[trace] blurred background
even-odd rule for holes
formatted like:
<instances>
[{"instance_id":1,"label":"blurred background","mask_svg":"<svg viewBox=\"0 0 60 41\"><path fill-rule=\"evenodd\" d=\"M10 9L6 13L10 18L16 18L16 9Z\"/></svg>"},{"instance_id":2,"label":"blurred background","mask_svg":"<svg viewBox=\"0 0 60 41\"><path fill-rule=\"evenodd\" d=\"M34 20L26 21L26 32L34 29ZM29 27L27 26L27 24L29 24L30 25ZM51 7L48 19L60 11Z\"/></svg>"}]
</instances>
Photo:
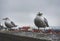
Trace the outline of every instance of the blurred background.
<instances>
[{"instance_id":1,"label":"blurred background","mask_svg":"<svg viewBox=\"0 0 60 41\"><path fill-rule=\"evenodd\" d=\"M0 22L4 23L3 22L5 21L1 20L6 17L10 18L13 22L16 22L14 23L20 26L28 25L31 26L35 26L33 20L34 22L34 19L37 13L39 12L43 13L43 16L46 17L50 26L60 26L60 22L59 24L60 20L60 0L0 0Z\"/></svg>"}]
</instances>

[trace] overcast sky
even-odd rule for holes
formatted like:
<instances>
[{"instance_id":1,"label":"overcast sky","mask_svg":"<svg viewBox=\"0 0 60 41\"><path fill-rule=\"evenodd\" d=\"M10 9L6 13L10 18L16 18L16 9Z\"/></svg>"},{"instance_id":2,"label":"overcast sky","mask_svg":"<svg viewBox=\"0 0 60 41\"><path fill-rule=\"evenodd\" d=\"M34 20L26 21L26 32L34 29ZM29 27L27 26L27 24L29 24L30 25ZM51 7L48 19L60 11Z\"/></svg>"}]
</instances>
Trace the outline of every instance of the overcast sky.
<instances>
[{"instance_id":1,"label":"overcast sky","mask_svg":"<svg viewBox=\"0 0 60 41\"><path fill-rule=\"evenodd\" d=\"M23 25L27 25L34 26L34 22L33 22L35 17L38 12L44 13L43 14L43 16L46 17L50 26L60 26L60 22L59 24L60 20L60 0L0 0L0 17L0 21L3 21L1 19L7 17L8 17L18 25L23 26Z\"/></svg>"}]
</instances>

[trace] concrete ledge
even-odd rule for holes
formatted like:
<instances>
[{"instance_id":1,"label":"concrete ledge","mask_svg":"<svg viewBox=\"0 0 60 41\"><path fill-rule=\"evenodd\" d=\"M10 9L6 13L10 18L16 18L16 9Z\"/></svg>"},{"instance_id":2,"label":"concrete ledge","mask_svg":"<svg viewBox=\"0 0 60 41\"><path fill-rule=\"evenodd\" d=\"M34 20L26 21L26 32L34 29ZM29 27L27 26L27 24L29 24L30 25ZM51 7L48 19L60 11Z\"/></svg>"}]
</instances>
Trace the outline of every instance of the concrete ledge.
<instances>
[{"instance_id":1,"label":"concrete ledge","mask_svg":"<svg viewBox=\"0 0 60 41\"><path fill-rule=\"evenodd\" d=\"M39 39L28 37L20 36L12 35L12 34L0 33L0 41L49 41L47 40Z\"/></svg>"}]
</instances>

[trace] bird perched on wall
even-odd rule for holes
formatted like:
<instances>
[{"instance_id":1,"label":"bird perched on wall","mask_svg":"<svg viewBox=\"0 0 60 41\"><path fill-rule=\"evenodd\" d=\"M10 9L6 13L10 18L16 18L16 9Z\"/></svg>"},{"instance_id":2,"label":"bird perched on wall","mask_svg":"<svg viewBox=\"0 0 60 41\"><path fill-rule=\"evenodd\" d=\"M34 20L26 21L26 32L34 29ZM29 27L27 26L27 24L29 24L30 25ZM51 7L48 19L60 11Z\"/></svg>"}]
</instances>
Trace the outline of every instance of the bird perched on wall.
<instances>
[{"instance_id":1,"label":"bird perched on wall","mask_svg":"<svg viewBox=\"0 0 60 41\"><path fill-rule=\"evenodd\" d=\"M38 13L35 19L34 18L34 23L38 28L39 30L40 27L45 28L45 27L49 27L48 22L46 18L42 16L43 14L39 12Z\"/></svg>"},{"instance_id":2,"label":"bird perched on wall","mask_svg":"<svg viewBox=\"0 0 60 41\"><path fill-rule=\"evenodd\" d=\"M5 23L4 23L7 28L17 27L16 26L18 25L14 25L16 24L8 18L4 18L3 20L5 20Z\"/></svg>"}]
</instances>

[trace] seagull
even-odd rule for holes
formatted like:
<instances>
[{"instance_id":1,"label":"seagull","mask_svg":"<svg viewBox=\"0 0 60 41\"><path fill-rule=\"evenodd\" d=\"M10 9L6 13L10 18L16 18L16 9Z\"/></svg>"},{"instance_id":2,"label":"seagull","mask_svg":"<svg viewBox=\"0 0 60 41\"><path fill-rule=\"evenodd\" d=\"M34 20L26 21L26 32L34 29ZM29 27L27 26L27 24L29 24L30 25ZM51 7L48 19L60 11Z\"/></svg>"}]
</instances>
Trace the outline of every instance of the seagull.
<instances>
[{"instance_id":1,"label":"seagull","mask_svg":"<svg viewBox=\"0 0 60 41\"><path fill-rule=\"evenodd\" d=\"M17 25L15 25L15 23L8 18L3 18L4 21L5 19L5 26L8 28L17 27Z\"/></svg>"},{"instance_id":2,"label":"seagull","mask_svg":"<svg viewBox=\"0 0 60 41\"><path fill-rule=\"evenodd\" d=\"M42 28L49 27L48 22L46 18L42 16L43 14L39 12L38 13L34 20L34 24L38 27L38 29L42 27Z\"/></svg>"}]
</instances>

